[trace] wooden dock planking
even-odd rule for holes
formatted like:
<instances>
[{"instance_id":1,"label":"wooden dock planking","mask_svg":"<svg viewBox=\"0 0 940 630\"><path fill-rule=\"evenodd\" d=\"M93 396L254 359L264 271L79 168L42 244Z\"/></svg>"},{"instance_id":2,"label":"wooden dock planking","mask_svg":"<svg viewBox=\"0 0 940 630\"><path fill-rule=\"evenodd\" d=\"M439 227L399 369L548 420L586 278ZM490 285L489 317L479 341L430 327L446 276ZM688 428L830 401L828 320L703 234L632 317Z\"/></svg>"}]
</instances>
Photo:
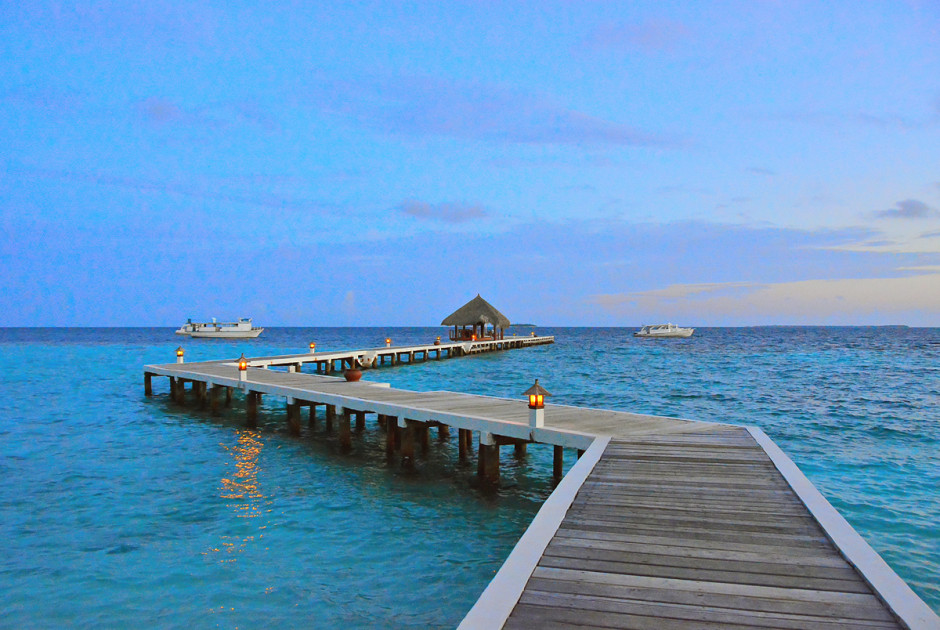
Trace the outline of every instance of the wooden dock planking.
<instances>
[{"instance_id":1,"label":"wooden dock planking","mask_svg":"<svg viewBox=\"0 0 940 630\"><path fill-rule=\"evenodd\" d=\"M459 435L480 431L481 472L493 466L484 438L507 445L533 441L556 445L555 471L560 446L587 450L587 455L563 478L496 577L461 624L465 628L683 628L940 628L940 621L829 506L788 459L758 429L564 405L545 405L545 427L531 427L527 402L443 391L410 392L367 381L352 382L302 371L269 369L321 360L320 354L254 359L244 382L230 361L145 366L145 391L152 395L151 374L177 379L176 394L180 395L183 381L192 382L199 400L210 385L211 400L217 400L220 387L242 389L255 404L259 394L274 394L302 404L323 404L337 410L343 449L350 447L349 417L355 414L360 429L362 412L377 413L382 421L397 418L401 428L389 433L389 448L397 444L410 461L419 445L427 446L427 426L456 427ZM293 432L300 430L296 405L287 406ZM336 362L348 361L356 352L336 356ZM461 441L462 459L468 446Z\"/></svg>"},{"instance_id":2,"label":"wooden dock planking","mask_svg":"<svg viewBox=\"0 0 940 630\"><path fill-rule=\"evenodd\" d=\"M544 551L505 623L505 628L565 627L646 628L762 627L771 628L903 628L856 569L842 556L757 442L742 429L716 432L733 438L730 446L723 447L718 439L702 445L697 435L670 434L668 440L613 438L581 487Z\"/></svg>"}]
</instances>

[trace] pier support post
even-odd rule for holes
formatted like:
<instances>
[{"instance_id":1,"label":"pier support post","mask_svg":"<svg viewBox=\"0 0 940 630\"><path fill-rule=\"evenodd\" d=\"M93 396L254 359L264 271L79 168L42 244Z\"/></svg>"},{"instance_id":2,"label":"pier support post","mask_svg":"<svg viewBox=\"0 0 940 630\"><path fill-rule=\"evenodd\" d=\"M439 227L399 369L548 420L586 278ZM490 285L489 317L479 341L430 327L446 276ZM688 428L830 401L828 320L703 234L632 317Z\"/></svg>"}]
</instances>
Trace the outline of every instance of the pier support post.
<instances>
[{"instance_id":1,"label":"pier support post","mask_svg":"<svg viewBox=\"0 0 940 630\"><path fill-rule=\"evenodd\" d=\"M581 457L585 452L586 451L582 449L578 449L577 452L577 458L580 459Z\"/></svg>"},{"instance_id":2,"label":"pier support post","mask_svg":"<svg viewBox=\"0 0 940 630\"><path fill-rule=\"evenodd\" d=\"M316 415L317 403L311 402L309 406L309 416L308 425L310 428L314 428L316 424Z\"/></svg>"},{"instance_id":3,"label":"pier support post","mask_svg":"<svg viewBox=\"0 0 940 630\"><path fill-rule=\"evenodd\" d=\"M355 411L356 417L355 428L356 432L360 432L364 431L365 427L365 411Z\"/></svg>"},{"instance_id":4,"label":"pier support post","mask_svg":"<svg viewBox=\"0 0 940 630\"><path fill-rule=\"evenodd\" d=\"M186 405L186 398L185 381L181 378L177 378L176 395L176 402L181 405Z\"/></svg>"},{"instance_id":5,"label":"pier support post","mask_svg":"<svg viewBox=\"0 0 940 630\"><path fill-rule=\"evenodd\" d=\"M225 388L226 392L225 405L227 408L231 404L233 396L233 387L227 386Z\"/></svg>"},{"instance_id":6,"label":"pier support post","mask_svg":"<svg viewBox=\"0 0 940 630\"><path fill-rule=\"evenodd\" d=\"M563 472L563 447L557 445L553 447L554 452L553 455L553 477L557 480L561 479Z\"/></svg>"},{"instance_id":7,"label":"pier support post","mask_svg":"<svg viewBox=\"0 0 940 630\"><path fill-rule=\"evenodd\" d=\"M350 418L351 412L346 409L337 410L339 417L339 438L341 450L347 452L351 450L352 446L351 435Z\"/></svg>"},{"instance_id":8,"label":"pier support post","mask_svg":"<svg viewBox=\"0 0 940 630\"><path fill-rule=\"evenodd\" d=\"M401 454L401 463L404 468L411 468L414 466L415 450L415 439L416 423L409 420L400 418L398 424L401 429L401 440L400 444Z\"/></svg>"},{"instance_id":9,"label":"pier support post","mask_svg":"<svg viewBox=\"0 0 940 630\"><path fill-rule=\"evenodd\" d=\"M516 442L514 446L514 453L517 458L524 458L527 453L527 443L523 442Z\"/></svg>"},{"instance_id":10,"label":"pier support post","mask_svg":"<svg viewBox=\"0 0 940 630\"><path fill-rule=\"evenodd\" d=\"M145 396L149 397L153 395L152 388L152 374L148 372L144 372L144 382Z\"/></svg>"},{"instance_id":11,"label":"pier support post","mask_svg":"<svg viewBox=\"0 0 940 630\"><path fill-rule=\"evenodd\" d=\"M199 408L203 409L207 406L208 400L207 389L207 383L205 382L198 381L193 383L193 388L195 391L196 396L199 403Z\"/></svg>"},{"instance_id":12,"label":"pier support post","mask_svg":"<svg viewBox=\"0 0 940 630\"><path fill-rule=\"evenodd\" d=\"M449 426L441 423L438 427L438 437L439 441L447 441L450 436Z\"/></svg>"},{"instance_id":13,"label":"pier support post","mask_svg":"<svg viewBox=\"0 0 940 630\"><path fill-rule=\"evenodd\" d=\"M428 454L430 447L430 429L428 423L421 423L417 428L418 436L420 440L421 450L422 454Z\"/></svg>"},{"instance_id":14,"label":"pier support post","mask_svg":"<svg viewBox=\"0 0 940 630\"><path fill-rule=\"evenodd\" d=\"M325 428L328 433L332 432L334 423L336 419L336 406L328 404L324 406L326 410L325 415Z\"/></svg>"},{"instance_id":15,"label":"pier support post","mask_svg":"<svg viewBox=\"0 0 940 630\"><path fill-rule=\"evenodd\" d=\"M391 456L399 446L398 433L398 421L397 417L391 416L385 416L386 432L386 454Z\"/></svg>"},{"instance_id":16,"label":"pier support post","mask_svg":"<svg viewBox=\"0 0 940 630\"><path fill-rule=\"evenodd\" d=\"M491 485L498 485L500 473L499 468L499 447L492 433L480 431L478 474L482 482Z\"/></svg>"},{"instance_id":17,"label":"pier support post","mask_svg":"<svg viewBox=\"0 0 940 630\"><path fill-rule=\"evenodd\" d=\"M211 414L215 416L219 415L220 399L220 392L222 386L213 384L209 391L209 403Z\"/></svg>"},{"instance_id":18,"label":"pier support post","mask_svg":"<svg viewBox=\"0 0 940 630\"><path fill-rule=\"evenodd\" d=\"M260 396L257 392L249 391L246 394L246 410L247 426L251 428L256 428L257 426L258 405Z\"/></svg>"},{"instance_id":19,"label":"pier support post","mask_svg":"<svg viewBox=\"0 0 940 630\"><path fill-rule=\"evenodd\" d=\"M175 402L177 398L177 379L174 377L169 377L170 385L170 399Z\"/></svg>"},{"instance_id":20,"label":"pier support post","mask_svg":"<svg viewBox=\"0 0 940 630\"><path fill-rule=\"evenodd\" d=\"M460 461L466 461L471 444L471 431L467 429L458 429L458 452Z\"/></svg>"},{"instance_id":21,"label":"pier support post","mask_svg":"<svg viewBox=\"0 0 940 630\"><path fill-rule=\"evenodd\" d=\"M288 428L291 435L299 436L301 432L300 419L300 405L292 398L288 398L287 403L286 412Z\"/></svg>"}]
</instances>

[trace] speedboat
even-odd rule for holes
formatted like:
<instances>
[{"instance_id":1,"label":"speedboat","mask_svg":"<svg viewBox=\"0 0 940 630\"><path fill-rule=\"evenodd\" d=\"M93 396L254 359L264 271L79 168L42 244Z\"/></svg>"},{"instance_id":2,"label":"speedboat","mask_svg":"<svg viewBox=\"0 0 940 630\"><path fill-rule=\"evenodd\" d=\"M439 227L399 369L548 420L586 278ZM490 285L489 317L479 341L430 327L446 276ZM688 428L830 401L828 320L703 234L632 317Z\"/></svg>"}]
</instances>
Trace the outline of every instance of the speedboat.
<instances>
[{"instance_id":1,"label":"speedboat","mask_svg":"<svg viewBox=\"0 0 940 630\"><path fill-rule=\"evenodd\" d=\"M677 326L671 323L656 325L646 325L634 333L634 337L655 338L686 338L691 337L694 332L694 328L686 328Z\"/></svg>"},{"instance_id":2,"label":"speedboat","mask_svg":"<svg viewBox=\"0 0 940 630\"><path fill-rule=\"evenodd\" d=\"M194 338L257 338L264 329L259 327L253 327L251 318L239 318L237 322L217 322L214 317L211 322L194 322L190 319L179 329L174 332L178 335L182 335Z\"/></svg>"}]
</instances>

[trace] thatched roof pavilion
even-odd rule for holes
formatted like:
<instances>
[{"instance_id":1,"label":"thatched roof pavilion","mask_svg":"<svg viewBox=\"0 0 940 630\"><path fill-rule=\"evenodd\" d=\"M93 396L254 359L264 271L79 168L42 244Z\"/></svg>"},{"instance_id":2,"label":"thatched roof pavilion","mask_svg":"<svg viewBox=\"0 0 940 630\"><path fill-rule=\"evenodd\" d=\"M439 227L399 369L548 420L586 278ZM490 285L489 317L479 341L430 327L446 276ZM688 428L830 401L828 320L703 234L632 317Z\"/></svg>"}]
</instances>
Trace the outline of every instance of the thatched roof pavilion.
<instances>
[{"instance_id":1,"label":"thatched roof pavilion","mask_svg":"<svg viewBox=\"0 0 940 630\"><path fill-rule=\"evenodd\" d=\"M510 320L478 294L477 296L443 320L442 325L455 327L450 336L452 340L466 340L490 338L495 339L502 339L504 329L510 326ZM469 331L466 327L473 327ZM488 326L492 330L487 330Z\"/></svg>"}]
</instances>

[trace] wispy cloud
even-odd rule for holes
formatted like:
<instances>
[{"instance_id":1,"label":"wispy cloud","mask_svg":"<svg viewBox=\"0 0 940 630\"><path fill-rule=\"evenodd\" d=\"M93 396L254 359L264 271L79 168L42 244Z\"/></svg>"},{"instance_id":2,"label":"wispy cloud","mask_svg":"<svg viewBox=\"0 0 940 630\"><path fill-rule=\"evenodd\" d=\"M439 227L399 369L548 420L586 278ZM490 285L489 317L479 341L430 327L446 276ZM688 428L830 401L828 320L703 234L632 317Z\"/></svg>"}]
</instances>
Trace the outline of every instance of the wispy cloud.
<instances>
[{"instance_id":1,"label":"wispy cloud","mask_svg":"<svg viewBox=\"0 0 940 630\"><path fill-rule=\"evenodd\" d=\"M460 223L488 216L488 212L481 206L455 203L445 203L435 204L414 200L408 200L398 207L403 214L423 220L433 220L448 223Z\"/></svg>"},{"instance_id":2,"label":"wispy cloud","mask_svg":"<svg viewBox=\"0 0 940 630\"><path fill-rule=\"evenodd\" d=\"M729 313L739 323L835 324L848 322L861 323L908 323L905 319L918 312L928 313L940 311L940 293L934 289L940 282L940 275L927 268L921 268L915 275L887 278L824 279L774 283L734 283L703 285L674 285L662 290L619 294L606 294L591 296L588 302L615 313L640 314L651 321L657 317L695 325L721 324L728 322Z\"/></svg>"},{"instance_id":3,"label":"wispy cloud","mask_svg":"<svg viewBox=\"0 0 940 630\"><path fill-rule=\"evenodd\" d=\"M384 80L326 81L314 86L311 100L326 113L381 132L414 136L436 136L466 138L503 143L677 147L683 145L683 140L641 130L623 122L609 120L566 107L547 96L491 84L449 81L427 78L397 78Z\"/></svg>"},{"instance_id":4,"label":"wispy cloud","mask_svg":"<svg viewBox=\"0 0 940 630\"><path fill-rule=\"evenodd\" d=\"M747 167L747 171L753 174L768 176L774 176L778 173L769 169L764 168L760 167L753 166L748 168Z\"/></svg>"},{"instance_id":5,"label":"wispy cloud","mask_svg":"<svg viewBox=\"0 0 940 630\"><path fill-rule=\"evenodd\" d=\"M935 114L922 117L905 116L893 113L849 112L823 111L791 111L769 116L770 119L828 127L842 127L849 125L882 129L913 130L922 130L932 128L940 125L940 115Z\"/></svg>"},{"instance_id":6,"label":"wispy cloud","mask_svg":"<svg viewBox=\"0 0 940 630\"><path fill-rule=\"evenodd\" d=\"M196 107L187 108L168 99L157 97L150 97L134 104L133 107L146 123L159 127L186 126L209 129L225 129L237 126L255 126L267 131L277 131L280 127L280 123L268 110L257 103L250 100L205 103Z\"/></svg>"},{"instance_id":7,"label":"wispy cloud","mask_svg":"<svg viewBox=\"0 0 940 630\"><path fill-rule=\"evenodd\" d=\"M661 20L648 20L639 24L621 24L609 23L598 26L582 43L585 48L594 50L657 53L674 51L679 45L690 39L691 31L684 23L672 20Z\"/></svg>"},{"instance_id":8,"label":"wispy cloud","mask_svg":"<svg viewBox=\"0 0 940 630\"><path fill-rule=\"evenodd\" d=\"M937 210L918 200L912 199L908 199L897 202L895 208L874 212L875 218L888 219L922 219L940 215Z\"/></svg>"},{"instance_id":9,"label":"wispy cloud","mask_svg":"<svg viewBox=\"0 0 940 630\"><path fill-rule=\"evenodd\" d=\"M29 168L12 171L13 175L35 179L41 179L90 183L97 186L114 187L142 193L156 193L166 195L181 195L187 197L229 203L234 203L280 210L330 212L336 209L335 204L298 197L293 197L275 193L257 193L248 194L223 190L235 183L251 183L253 188L257 187L259 176L235 177L224 178L214 184L210 181L197 181L159 180L94 172L65 171Z\"/></svg>"}]
</instances>

